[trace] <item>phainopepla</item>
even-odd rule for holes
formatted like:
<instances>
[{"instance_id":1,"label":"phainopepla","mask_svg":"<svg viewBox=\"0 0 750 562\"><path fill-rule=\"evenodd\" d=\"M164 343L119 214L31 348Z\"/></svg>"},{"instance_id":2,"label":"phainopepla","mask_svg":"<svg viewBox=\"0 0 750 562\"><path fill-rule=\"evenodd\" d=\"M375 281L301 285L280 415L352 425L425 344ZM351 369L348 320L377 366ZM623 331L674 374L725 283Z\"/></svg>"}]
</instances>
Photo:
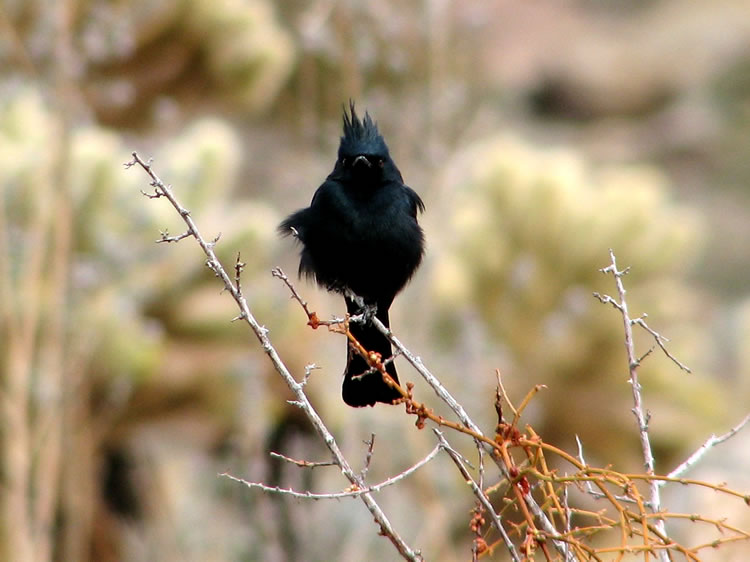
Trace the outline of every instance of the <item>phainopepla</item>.
<instances>
[{"instance_id":1,"label":"phainopepla","mask_svg":"<svg viewBox=\"0 0 750 562\"><path fill-rule=\"evenodd\" d=\"M368 113L360 120L355 111L354 103L350 101L349 115L344 111L343 132L334 169L315 193L309 207L296 211L280 224L279 231L284 235L293 234L302 244L299 273L313 279L328 290L344 294L349 315L364 313L365 320L376 310L374 315L389 327L388 311L395 296L407 283L421 262L424 249L423 232L417 221L417 213L424 210L424 204L418 195L404 183L400 172L391 158L385 141ZM342 390L343 401L354 407L373 405L377 402L391 403L401 395L386 384L379 372L371 372L366 360L349 346ZM378 352L384 361L392 356L391 343L368 320L363 323L350 323L350 331L366 350ZM395 366L392 361L386 364L387 373L398 382ZM352 299L352 294L362 298L365 310Z\"/></svg>"}]
</instances>

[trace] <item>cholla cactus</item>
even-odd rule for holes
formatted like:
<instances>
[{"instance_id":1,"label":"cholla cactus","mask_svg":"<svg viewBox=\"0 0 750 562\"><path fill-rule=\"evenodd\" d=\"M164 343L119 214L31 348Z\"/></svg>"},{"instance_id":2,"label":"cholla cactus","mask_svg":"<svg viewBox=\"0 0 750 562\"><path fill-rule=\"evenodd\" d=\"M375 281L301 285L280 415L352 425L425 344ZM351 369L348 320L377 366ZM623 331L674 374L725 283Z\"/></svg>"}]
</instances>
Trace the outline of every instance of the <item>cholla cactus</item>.
<instances>
[{"instance_id":1,"label":"cholla cactus","mask_svg":"<svg viewBox=\"0 0 750 562\"><path fill-rule=\"evenodd\" d=\"M87 107L100 122L126 127L131 127L177 115L191 108L224 106L244 113L262 111L273 101L291 73L295 57L295 47L290 33L281 26L274 13L274 5L264 0L237 1L233 0L157 0L152 2L139 0L131 2L79 2L69 14L71 46L74 50L75 82L85 98ZM11 2L4 5L4 17L14 33L8 33L0 50L0 62L20 74L34 68L39 72L58 65L54 30L58 14L37 2Z\"/></svg>"},{"instance_id":2,"label":"cholla cactus","mask_svg":"<svg viewBox=\"0 0 750 562\"><path fill-rule=\"evenodd\" d=\"M260 434L274 421L263 399L264 369L248 358L262 350L249 350L244 332L232 338L236 326L228 321L236 314L216 289L212 275L189 243L168 249L153 243L160 230L172 227L179 235L180 222L159 200L145 205L139 190L147 187L140 177L122 169L129 156L119 135L96 126L79 127L62 136L60 121L36 90L18 87L0 107L0 279L3 301L0 317L0 376L6 396L0 414L4 430L0 460L7 483L0 509L0 530L14 540L2 544L15 556L45 559L56 542L80 546L89 532L86 516L96 503L98 490L92 486L101 470L103 451L121 447L130 452L145 418L157 420L180 404L203 418L205 431L221 437L234 425L241 395L236 388L250 382L254 406L243 421ZM269 296L272 242L279 217L268 205L232 195L241 162L238 137L223 121L205 119L192 124L153 155L204 228L222 236L216 247L221 259L231 264L240 250L247 265L242 277L249 297L270 320L280 341L305 325L284 321L286 293ZM58 528L58 538L46 532L58 508L69 525ZM80 559L71 548L64 557ZM30 502L30 489L39 500Z\"/></svg>"},{"instance_id":3,"label":"cholla cactus","mask_svg":"<svg viewBox=\"0 0 750 562\"><path fill-rule=\"evenodd\" d=\"M654 437L663 448L679 444L670 442L671 435L685 434L684 423L721 414L723 409L716 384L706 375L707 345L705 318L710 303L684 281L687 271L702 246L702 222L698 212L670 201L666 179L652 168L623 166L596 170L573 152L536 149L509 138L495 138L470 149L459 157L448 177L451 225L443 231L448 252L438 260L433 291L442 308L442 334L455 334L455 307L468 302L491 334L492 345L505 353L502 368L508 382L520 391L537 382L551 385L539 414L549 423L544 432L548 439L570 441L576 432L605 446L618 431L631 428L627 392L615 392L626 381L621 327L618 318L592 297L594 291L607 292L606 280L597 270L607 264L608 248L614 248L621 264L633 265L628 281L631 292L631 312L636 316L646 311L660 330L672 339L672 350L693 366L695 373L687 376L661 358L651 357L644 363L643 384L660 419L654 422ZM638 346L642 354L653 343L645 335ZM615 405L612 397L620 394L624 402Z\"/></svg>"}]
</instances>

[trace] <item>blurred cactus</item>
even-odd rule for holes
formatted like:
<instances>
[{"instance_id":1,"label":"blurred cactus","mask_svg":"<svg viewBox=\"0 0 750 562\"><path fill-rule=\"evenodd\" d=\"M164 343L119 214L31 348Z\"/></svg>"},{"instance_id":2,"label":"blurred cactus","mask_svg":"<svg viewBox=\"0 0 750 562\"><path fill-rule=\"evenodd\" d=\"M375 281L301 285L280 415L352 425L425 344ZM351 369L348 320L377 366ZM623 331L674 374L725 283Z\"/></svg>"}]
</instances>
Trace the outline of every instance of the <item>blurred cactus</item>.
<instances>
[{"instance_id":1,"label":"blurred cactus","mask_svg":"<svg viewBox=\"0 0 750 562\"><path fill-rule=\"evenodd\" d=\"M608 262L608 248L614 248L619 262L633 267L626 281L633 316L648 312L652 326L671 338L671 350L697 371L689 376L656 352L644 362L642 379L650 408L660 413L653 423L656 443L667 450L681 445L672 439L686 439L693 431L684 431L687 423L702 428L703 420L723 415L724 408L718 388L704 370L708 356L705 319L710 303L684 281L689 266L699 253L703 238L700 214L670 201L665 178L650 168L626 166L596 170L572 152L538 150L514 140L499 137L474 147L459 157L448 178L451 225L441 233L448 248L435 271L434 294L442 312L437 337L455 339L460 326L457 311L467 304L475 308L509 363L500 366L507 383L521 393L537 382L548 384L551 388L540 396L545 438L564 440L567 445L577 432L600 450L617 448L606 444L622 432L632 432L622 327L619 313L593 299L592 292L614 294L613 283L597 271ZM639 351L643 354L654 342L650 335L636 331ZM487 387L493 383L488 373Z\"/></svg>"},{"instance_id":2,"label":"blurred cactus","mask_svg":"<svg viewBox=\"0 0 750 562\"><path fill-rule=\"evenodd\" d=\"M746 404L750 398L750 379L747 375L750 371L750 350L747 344L750 340L750 298L746 298L738 303L732 303L728 308L726 315L730 320L720 336L723 342L719 344L725 349L732 349L734 355L727 365L727 378L743 399Z\"/></svg>"},{"instance_id":3,"label":"blurred cactus","mask_svg":"<svg viewBox=\"0 0 750 562\"><path fill-rule=\"evenodd\" d=\"M28 533L39 560L274 559L389 558L391 546L372 533L371 518L345 502L291 503L287 515L266 496L246 494L214 477L223 470L300 489L332 490L341 484L337 473L314 470L315 486L293 465L268 478L268 448L309 460L321 457L296 409L277 398L287 392L244 327L227 321L237 313L190 238L178 244L153 244L162 229L179 235L185 227L163 199L148 201L137 193L149 185L142 171L121 169L136 146L194 214L207 239L223 233L216 249L228 267L242 251L245 294L295 374L311 360L321 364L306 388L349 452L360 453L362 439L377 427L378 443L369 476L371 483L402 470L429 441L422 432L406 432L395 409L343 410L335 389L344 358L341 338L304 328L304 315L266 271L279 260L291 276L295 251L272 237L278 214L309 202L311 179L325 177L340 129L341 104L350 96L380 120L408 179L428 203L426 263L399 302L396 330L440 375L485 428L493 425L494 368L499 367L513 398L538 381L550 384L531 404L524 417L548 439L573 452L572 432L580 433L590 462L639 464L618 313L593 299L591 292L613 293L611 278L599 274L611 245L631 272L626 278L632 314L648 312L651 325L672 339L671 350L696 372L684 375L656 350L641 370L659 461L691 439L680 456L695 448L708 433L727 430L723 411L747 402L748 328L746 184L748 5L745 0L625 9L618 3L451 3L158 0L125 2L6 0L0 9L0 366L4 400L0 406L0 559L31 559L16 547L29 511L37 526ZM453 561L469 551L465 516L472 504L452 470L437 463L383 498L397 528L432 550L431 558ZM496 131L500 123L577 146L601 161L664 163L682 197L696 202L712 224L702 232L703 218L672 201L666 180L650 167L595 168L571 151L543 151L506 138L467 148L467 143ZM322 317L341 311L341 302L302 282L297 287ZM706 296L684 280L704 245L697 276L709 282ZM207 112L234 115L242 147L226 121L194 118ZM717 452L717 465L742 467L742 445L733 444L737 459ZM735 396L724 398L708 375L708 364ZM453 162L442 192L434 189L447 161ZM641 354L652 345L649 336L636 330ZM144 137L124 141L138 127ZM730 481L724 469L712 481Z\"/></svg>"},{"instance_id":4,"label":"blurred cactus","mask_svg":"<svg viewBox=\"0 0 750 562\"><path fill-rule=\"evenodd\" d=\"M61 452L64 471L73 471L71 486L85 474L95 483L102 449L130 450L135 429L147 419L158 420L182 407L205 419L202 424L206 439L220 440L236 423L243 379L233 375L252 371L253 408L241 417L261 436L274 421L263 398L265 364L247 359L263 351L252 347L246 331L228 321L236 314L193 244L157 245L158 231L168 228L178 235L185 227L165 200L145 201L138 189L148 189L147 179L136 171L122 169L129 156L117 134L95 126L74 128L66 137L69 147L60 143L60 122L37 91L19 87L0 107L0 237L3 314L0 318L0 376L14 409L6 410L3 461L28 458L45 443L36 433L50 415L67 447ZM237 135L222 121L206 119L193 123L154 154L160 174L175 187L210 239L222 232L216 251L229 267L240 250L247 265L242 275L247 295L259 317L267 317L277 342L299 345L299 331L306 329L303 322L285 322L284 313L294 314L287 295L269 275L277 213L261 202L232 199L241 160ZM72 504L61 501L64 518L76 519L75 506L95 501L96 486L78 492ZM53 264L69 263L62 304L49 297L54 291ZM60 378L50 376L48 361L50 345L60 345ZM66 317L59 339L52 341L43 336L60 313ZM55 227L61 216L70 218L68 243L60 242ZM69 214L57 207L62 192L68 192ZM8 431L19 423L30 424L12 440ZM78 549L63 548L65 559L78 559ZM61 152L67 179L57 177ZM14 530L6 518L1 529L14 534ZM51 475L45 485L54 487L59 477ZM0 539L0 547L16 548L13 543ZM23 454L13 456L8 447ZM62 538L62 545L76 540Z\"/></svg>"},{"instance_id":5,"label":"blurred cactus","mask_svg":"<svg viewBox=\"0 0 750 562\"><path fill-rule=\"evenodd\" d=\"M243 112L263 110L271 103L291 72L295 53L291 37L280 25L273 12L273 4L264 0L239 2L235 0L160 0L156 2L103 3L87 1L77 4L73 16L71 33L76 55L76 81L84 93L89 108L101 122L131 127L154 118L160 107L173 107L165 100L178 100L184 105L229 105ZM2 9L16 35L5 36L5 49L0 49L0 63L24 62L19 68L26 71L31 67L44 68L55 63L54 35L49 32L50 20L35 13L45 9L43 3L33 1L26 3L11 3Z\"/></svg>"}]
</instances>

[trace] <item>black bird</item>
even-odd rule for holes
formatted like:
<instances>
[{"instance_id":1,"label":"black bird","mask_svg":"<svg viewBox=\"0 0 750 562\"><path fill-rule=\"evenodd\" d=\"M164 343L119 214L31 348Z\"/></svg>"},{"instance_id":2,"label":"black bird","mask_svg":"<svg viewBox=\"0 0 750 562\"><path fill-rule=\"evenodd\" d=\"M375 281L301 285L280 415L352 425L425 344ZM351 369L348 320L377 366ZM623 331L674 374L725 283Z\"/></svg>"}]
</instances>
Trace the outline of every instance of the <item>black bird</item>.
<instances>
[{"instance_id":1,"label":"black bird","mask_svg":"<svg viewBox=\"0 0 750 562\"><path fill-rule=\"evenodd\" d=\"M385 141L368 113L360 120L355 111L354 103L350 101L349 114L344 110L342 135L334 169L315 193L309 207L296 211L280 224L279 230L282 235L292 234L302 243L299 274L313 279L325 289L344 294L348 313L352 315L364 313L366 320L375 309L375 315L385 326L389 326L389 309L395 296L408 282L421 262L424 250L423 232L417 221L417 213L424 210L424 205L417 193L403 183L402 175L391 158ZM371 372L367 360L349 347L342 391L344 402L355 407L373 405L377 402L391 403L401 395L385 383L380 373ZM380 353L384 361L392 356L391 342L368 321L361 323L351 322L350 331L366 350ZM386 370L394 380L399 382L393 361L386 363ZM362 298L364 308L355 302L352 294Z\"/></svg>"}]
</instances>

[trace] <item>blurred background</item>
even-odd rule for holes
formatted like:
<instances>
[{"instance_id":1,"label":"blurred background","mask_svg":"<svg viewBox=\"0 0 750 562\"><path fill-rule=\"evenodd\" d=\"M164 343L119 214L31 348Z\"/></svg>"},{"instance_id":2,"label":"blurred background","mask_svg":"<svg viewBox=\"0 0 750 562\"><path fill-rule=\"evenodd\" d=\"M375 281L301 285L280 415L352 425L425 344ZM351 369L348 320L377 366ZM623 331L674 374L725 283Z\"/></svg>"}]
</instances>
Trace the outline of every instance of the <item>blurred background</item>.
<instances>
[{"instance_id":1,"label":"blurred background","mask_svg":"<svg viewBox=\"0 0 750 562\"><path fill-rule=\"evenodd\" d=\"M745 416L750 399L750 287L750 4L745 0L422 1L187 0L77 1L0 0L0 456L0 560L150 560L171 561L396 560L360 501L304 502L254 492L217 475L223 473L301 490L338 491L346 485L336 469L306 470L276 462L269 450L306 460L327 460L327 454L245 325L228 322L237 313L193 242L154 245L161 229L176 235L185 229L167 202L142 197L149 184L143 170L122 168L135 149L176 192L208 239L222 233L217 249L226 266L240 253L247 265L242 284L253 311L298 379L309 362L319 365L306 389L356 470L363 466L371 432L377 434L368 480L374 483L407 468L433 448L435 438L396 408L348 409L339 398L346 346L341 336L307 328L304 315L269 269L296 272L297 249L274 233L280 218L305 205L334 164L344 103L353 98L376 119L408 184L424 198L425 264L391 309L394 331L437 375L488 434L494 430L495 368L516 402L537 382L549 386L527 408L524 419L547 441L573 452L579 435L589 463L642 471L619 315L591 292L614 293L613 280L599 273L614 248L620 267L633 266L625 279L632 315L648 313L650 326L670 338L670 350L694 371L686 375L657 351L645 361L641 373L659 473L669 472L712 433L723 433ZM449 459L440 457L411 478L377 496L396 529L429 560L470 560L472 498ZM750 430L713 450L690 475L750 491ZM666 487L666 508L728 519L738 527L750 528L747 506L716 494ZM301 281L297 286L321 318L344 314L343 301ZM691 524L668 529L691 546L717 537L716 530ZM417 374L401 361L401 379L415 381L417 398L444 412ZM746 560L750 546L740 545L705 553L707 560ZM646 333L636 332L639 354L654 344ZM452 441L470 457L473 445L454 435Z\"/></svg>"}]
</instances>

